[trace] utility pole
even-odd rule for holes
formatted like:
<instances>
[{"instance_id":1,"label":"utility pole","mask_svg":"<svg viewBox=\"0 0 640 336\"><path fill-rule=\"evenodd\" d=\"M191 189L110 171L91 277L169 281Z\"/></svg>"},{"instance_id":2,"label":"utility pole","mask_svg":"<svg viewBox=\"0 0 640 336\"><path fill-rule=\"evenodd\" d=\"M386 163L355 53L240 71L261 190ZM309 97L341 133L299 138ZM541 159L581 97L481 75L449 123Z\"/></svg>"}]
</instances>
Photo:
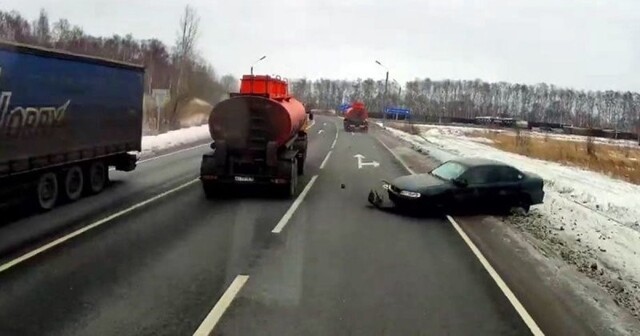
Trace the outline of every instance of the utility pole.
<instances>
[{"instance_id":1,"label":"utility pole","mask_svg":"<svg viewBox=\"0 0 640 336\"><path fill-rule=\"evenodd\" d=\"M386 74L385 81L384 92L382 98L382 103L381 107L383 111L383 116L385 117L382 119L386 119L386 114L385 107L387 92L388 84L389 72L387 69Z\"/></svg>"},{"instance_id":2,"label":"utility pole","mask_svg":"<svg viewBox=\"0 0 640 336\"><path fill-rule=\"evenodd\" d=\"M389 73L389 69L382 64L382 63L377 60L375 62L386 70L386 72L384 90L381 100L381 111L383 115L383 124L386 119L385 106L387 92L388 86Z\"/></svg>"},{"instance_id":3,"label":"utility pole","mask_svg":"<svg viewBox=\"0 0 640 336\"><path fill-rule=\"evenodd\" d=\"M398 87L398 95L400 98L402 88L400 84L397 80L393 79L393 81Z\"/></svg>"}]
</instances>

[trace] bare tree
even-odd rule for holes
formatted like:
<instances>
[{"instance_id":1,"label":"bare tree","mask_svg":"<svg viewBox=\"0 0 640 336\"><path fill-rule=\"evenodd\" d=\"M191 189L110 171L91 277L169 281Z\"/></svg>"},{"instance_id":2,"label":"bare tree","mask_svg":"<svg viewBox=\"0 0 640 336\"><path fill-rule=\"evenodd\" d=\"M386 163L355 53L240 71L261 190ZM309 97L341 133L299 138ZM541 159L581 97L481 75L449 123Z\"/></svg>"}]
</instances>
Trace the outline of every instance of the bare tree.
<instances>
[{"instance_id":1,"label":"bare tree","mask_svg":"<svg viewBox=\"0 0 640 336\"><path fill-rule=\"evenodd\" d=\"M198 36L199 22L200 19L193 7L187 5L179 22L179 29L177 34L177 38L175 50L175 57L177 58L178 68L178 73L176 85L176 91L177 95L180 95L182 89L183 77L187 64L194 54L196 41Z\"/></svg>"},{"instance_id":2,"label":"bare tree","mask_svg":"<svg viewBox=\"0 0 640 336\"><path fill-rule=\"evenodd\" d=\"M236 78L232 75L230 74L226 74L228 75L224 75L220 80L220 83L226 92L234 92L238 91L238 79Z\"/></svg>"},{"instance_id":3,"label":"bare tree","mask_svg":"<svg viewBox=\"0 0 640 336\"><path fill-rule=\"evenodd\" d=\"M195 46L197 39L200 19L193 7L187 5L179 22L179 28L177 32L177 39L173 57L175 65L177 63L177 78L175 84L172 88L173 103L171 113L168 117L171 123L177 122L176 118L180 103L188 98L186 91L188 85L186 85L187 79L185 79L189 69L193 64L193 57L195 53Z\"/></svg>"},{"instance_id":4,"label":"bare tree","mask_svg":"<svg viewBox=\"0 0 640 336\"><path fill-rule=\"evenodd\" d=\"M58 48L65 49L66 45L71 38L72 27L68 20L64 19L59 19L53 26L53 33L52 38L55 45Z\"/></svg>"},{"instance_id":5,"label":"bare tree","mask_svg":"<svg viewBox=\"0 0 640 336\"><path fill-rule=\"evenodd\" d=\"M51 35L49 21L47 12L43 9L41 9L38 19L33 22L33 34L36 41L40 46L48 46L50 43Z\"/></svg>"}]
</instances>

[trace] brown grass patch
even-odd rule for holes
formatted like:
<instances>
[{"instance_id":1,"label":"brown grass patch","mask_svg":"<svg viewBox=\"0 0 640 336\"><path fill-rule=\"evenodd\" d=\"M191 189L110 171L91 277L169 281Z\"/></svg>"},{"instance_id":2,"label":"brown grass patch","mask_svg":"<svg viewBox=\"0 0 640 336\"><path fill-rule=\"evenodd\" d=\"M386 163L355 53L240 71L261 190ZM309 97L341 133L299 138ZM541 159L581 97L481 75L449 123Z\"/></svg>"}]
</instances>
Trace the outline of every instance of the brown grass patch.
<instances>
[{"instance_id":1,"label":"brown grass patch","mask_svg":"<svg viewBox=\"0 0 640 336\"><path fill-rule=\"evenodd\" d=\"M419 135L421 130L415 125L415 124L407 122L388 121L384 123L387 125L385 126L400 130L407 133L414 135Z\"/></svg>"},{"instance_id":2,"label":"brown grass patch","mask_svg":"<svg viewBox=\"0 0 640 336\"><path fill-rule=\"evenodd\" d=\"M640 146L618 146L594 143L593 139L588 139L584 142L564 141L546 137L542 138L530 137L525 130L514 134L503 132L479 132L473 132L470 136L487 138L493 141L493 147L506 151L523 155L534 158L571 165L602 173L640 185Z\"/></svg>"}]
</instances>

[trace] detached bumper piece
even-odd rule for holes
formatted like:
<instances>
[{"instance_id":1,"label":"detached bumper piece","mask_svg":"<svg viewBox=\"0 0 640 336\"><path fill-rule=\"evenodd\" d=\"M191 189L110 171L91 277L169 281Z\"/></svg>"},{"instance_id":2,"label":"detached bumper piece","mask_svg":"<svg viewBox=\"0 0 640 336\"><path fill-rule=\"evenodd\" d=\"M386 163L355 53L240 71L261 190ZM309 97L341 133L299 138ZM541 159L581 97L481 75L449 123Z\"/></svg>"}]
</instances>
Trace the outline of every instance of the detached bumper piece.
<instances>
[{"instance_id":1,"label":"detached bumper piece","mask_svg":"<svg viewBox=\"0 0 640 336\"><path fill-rule=\"evenodd\" d=\"M394 209L395 205L389 198L387 188L386 190L383 184L381 186L371 189L368 196L368 202L377 208L385 210Z\"/></svg>"}]
</instances>

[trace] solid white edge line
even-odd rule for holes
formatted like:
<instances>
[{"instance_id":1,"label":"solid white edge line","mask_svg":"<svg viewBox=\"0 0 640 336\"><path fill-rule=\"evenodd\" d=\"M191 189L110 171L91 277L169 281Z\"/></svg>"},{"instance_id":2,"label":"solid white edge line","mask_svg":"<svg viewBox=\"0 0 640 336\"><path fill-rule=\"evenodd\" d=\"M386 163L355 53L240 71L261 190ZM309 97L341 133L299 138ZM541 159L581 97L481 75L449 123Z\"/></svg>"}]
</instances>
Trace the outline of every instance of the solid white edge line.
<instances>
[{"instance_id":1,"label":"solid white edge line","mask_svg":"<svg viewBox=\"0 0 640 336\"><path fill-rule=\"evenodd\" d=\"M194 179L177 187L157 195L151 198L108 216L91 224L77 230L24 254L0 266L0 273L1 273L23 262L34 257L39 254L65 242L79 235L132 211L184 188L198 181L200 179Z\"/></svg>"},{"instance_id":2,"label":"solid white edge line","mask_svg":"<svg viewBox=\"0 0 640 336\"><path fill-rule=\"evenodd\" d=\"M450 216L446 215L447 219L483 266L514 308L524 322L530 330L534 336L543 336L544 334L537 324L514 294L477 247L454 219ZM387 149L402 166L411 174L415 174L415 172L406 164L404 160L391 150L383 141L376 137L375 137L382 146Z\"/></svg>"},{"instance_id":3,"label":"solid white edge line","mask_svg":"<svg viewBox=\"0 0 640 336\"><path fill-rule=\"evenodd\" d=\"M168 153L157 156L152 157L147 159L141 160L137 162L139 164L156 160L157 159L169 156L183 152L210 145L209 143L205 143L207 144L203 144L187 148L182 149Z\"/></svg>"},{"instance_id":4,"label":"solid white edge line","mask_svg":"<svg viewBox=\"0 0 640 336\"><path fill-rule=\"evenodd\" d=\"M331 147L331 149L335 149L334 148L337 142L339 133L338 128L338 126L334 124L334 125L336 128L336 133L333 141Z\"/></svg>"},{"instance_id":5,"label":"solid white edge line","mask_svg":"<svg viewBox=\"0 0 640 336\"><path fill-rule=\"evenodd\" d=\"M271 232L274 233L281 233L281 232L295 212L304 199L306 195L309 191L315 182L319 175L314 175L307 184L304 189L299 195Z\"/></svg>"},{"instance_id":6,"label":"solid white edge line","mask_svg":"<svg viewBox=\"0 0 640 336\"><path fill-rule=\"evenodd\" d=\"M387 149L398 162L411 174L416 174L405 162L402 158L390 149L383 141L376 137L373 137L386 149Z\"/></svg>"},{"instance_id":7,"label":"solid white edge line","mask_svg":"<svg viewBox=\"0 0 640 336\"><path fill-rule=\"evenodd\" d=\"M312 128L315 124L316 123L315 120L311 120L313 121L306 127L306 130L308 130Z\"/></svg>"},{"instance_id":8,"label":"solid white edge line","mask_svg":"<svg viewBox=\"0 0 640 336\"><path fill-rule=\"evenodd\" d=\"M323 169L328 161L329 158L332 153L332 150L330 150L327 154L323 161L322 162L319 168L319 169Z\"/></svg>"},{"instance_id":9,"label":"solid white edge line","mask_svg":"<svg viewBox=\"0 0 640 336\"><path fill-rule=\"evenodd\" d=\"M544 335L540 328L517 298L497 272L455 220L447 214L446 217L471 250L494 281L512 305L529 328L533 335L538 336Z\"/></svg>"},{"instance_id":10,"label":"solid white edge line","mask_svg":"<svg viewBox=\"0 0 640 336\"><path fill-rule=\"evenodd\" d=\"M193 335L196 336L209 336L223 315L249 278L249 275L237 275L236 277L200 325Z\"/></svg>"}]
</instances>

